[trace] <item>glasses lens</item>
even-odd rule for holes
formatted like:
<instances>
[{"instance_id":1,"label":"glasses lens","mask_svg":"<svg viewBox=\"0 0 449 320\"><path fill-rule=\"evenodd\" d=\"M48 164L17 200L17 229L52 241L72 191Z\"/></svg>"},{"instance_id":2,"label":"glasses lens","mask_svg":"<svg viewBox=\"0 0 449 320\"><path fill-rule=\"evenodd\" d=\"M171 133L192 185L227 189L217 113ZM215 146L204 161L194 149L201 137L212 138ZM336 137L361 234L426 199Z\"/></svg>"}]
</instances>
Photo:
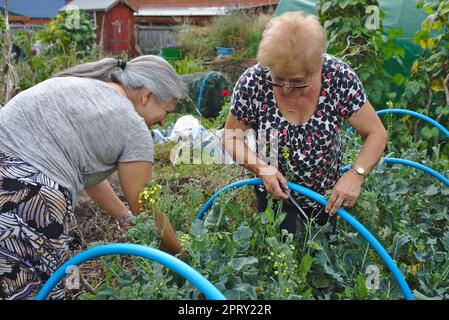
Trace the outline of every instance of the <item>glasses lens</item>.
<instances>
[{"instance_id":1,"label":"glasses lens","mask_svg":"<svg viewBox=\"0 0 449 320\"><path fill-rule=\"evenodd\" d=\"M301 95L304 90L304 87L284 87L283 86L282 91L284 95L293 96L297 96Z\"/></svg>"},{"instance_id":2,"label":"glasses lens","mask_svg":"<svg viewBox=\"0 0 449 320\"><path fill-rule=\"evenodd\" d=\"M295 83L291 84L278 83L270 81L267 82L273 86L273 87L278 88L281 90L282 95L288 95L290 96L295 95L300 95L308 85L301 84Z\"/></svg>"}]
</instances>

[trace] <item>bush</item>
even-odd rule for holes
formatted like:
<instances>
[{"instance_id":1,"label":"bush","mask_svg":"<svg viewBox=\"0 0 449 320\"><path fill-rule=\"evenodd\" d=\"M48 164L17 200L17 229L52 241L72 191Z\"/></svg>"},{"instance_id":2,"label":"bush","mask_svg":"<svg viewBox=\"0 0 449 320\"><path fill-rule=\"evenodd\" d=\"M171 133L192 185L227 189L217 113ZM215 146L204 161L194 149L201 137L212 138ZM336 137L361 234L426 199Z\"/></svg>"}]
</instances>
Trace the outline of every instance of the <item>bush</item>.
<instances>
[{"instance_id":1,"label":"bush","mask_svg":"<svg viewBox=\"0 0 449 320\"><path fill-rule=\"evenodd\" d=\"M94 48L95 33L93 25L86 12L82 11L64 11L51 21L44 25L44 29L36 34L36 40L40 41L45 48L45 51L52 54L67 54L67 50L73 50L80 53L83 52L88 52ZM80 17L78 18L73 19L73 17Z\"/></svg>"},{"instance_id":2,"label":"bush","mask_svg":"<svg viewBox=\"0 0 449 320\"><path fill-rule=\"evenodd\" d=\"M449 8L449 1L445 0L433 1L435 2L418 1L417 9L425 8L424 9L428 16L422 23L422 27L415 35L413 41L422 48L422 53L416 60L411 68L409 77L401 79L401 83L404 87L404 92L397 106L401 108L411 108L432 118L439 122L445 127L449 127L449 35L449 22L448 18ZM439 138L444 136L435 128L431 128L426 124L421 126L422 121L416 121L409 133L414 137L414 141L420 144L421 148L426 149L431 155L431 147L439 143ZM441 143L446 147L442 153L449 154L449 145L444 137Z\"/></svg>"},{"instance_id":3,"label":"bush","mask_svg":"<svg viewBox=\"0 0 449 320\"><path fill-rule=\"evenodd\" d=\"M257 50L266 24L272 16L264 14L258 15L249 15L236 12L229 15L214 18L210 24L204 27L199 27L185 26L178 36L178 43L189 53L198 58L203 59L215 57L216 47L230 47L234 48L236 57L244 58L255 57L257 54Z\"/></svg>"},{"instance_id":4,"label":"bush","mask_svg":"<svg viewBox=\"0 0 449 320\"><path fill-rule=\"evenodd\" d=\"M348 224L340 219L336 235L329 235L329 226L317 227L310 223L300 223L296 237L282 235L278 230L284 216L278 208L260 213L254 212L254 190L249 187L230 191L216 199L203 222L192 223L205 202L213 193L236 179L237 167L179 165L172 168L175 175L170 183L166 176L158 181L161 185L159 195L145 200L143 213L136 218L136 225L128 231L129 242L157 246L160 242L149 213L162 212L170 218L183 248L189 255L186 262L200 272L230 299L386 299L404 299L391 273L368 242ZM361 195L355 207L348 210L380 240L403 273L416 298L448 299L448 280L449 220L447 200L448 188L420 170L396 165L379 165L367 178ZM83 296L88 299L204 299L197 289L173 272L154 263L137 258L132 259L116 257L103 259L103 267L106 273L105 282L97 289L97 295ZM436 147L437 161L433 161L424 153L411 148L407 150L396 151L391 156L409 159L434 168L445 176L449 176L449 161L442 159ZM357 155L362 143L361 137L353 137L345 149L346 163ZM376 273L378 277L378 287L370 285Z\"/></svg>"},{"instance_id":5,"label":"bush","mask_svg":"<svg viewBox=\"0 0 449 320\"><path fill-rule=\"evenodd\" d=\"M267 24L272 17L271 15L267 15L263 14L265 15L260 15L256 17L246 33L244 37L244 47L239 57L244 58L253 58L257 56L259 45L262 38L263 32Z\"/></svg>"},{"instance_id":6,"label":"bush","mask_svg":"<svg viewBox=\"0 0 449 320\"><path fill-rule=\"evenodd\" d=\"M203 65L203 60L194 56L190 54L186 54L181 60L175 61L169 61L171 65L175 68L176 72L180 75L190 74L200 72L207 72L208 68Z\"/></svg>"},{"instance_id":7,"label":"bush","mask_svg":"<svg viewBox=\"0 0 449 320\"><path fill-rule=\"evenodd\" d=\"M80 12L79 26L75 26L77 29L71 29L69 24L66 23L69 13L64 12L48 23L44 25L42 30L36 31L19 31L13 38L13 42L21 48L24 58L19 59L19 62L15 66L19 76L20 84L20 90L25 90L49 78L55 73L59 71L81 63L99 60L100 56L94 47L94 34L93 27L86 13ZM35 52L38 47L41 53Z\"/></svg>"},{"instance_id":8,"label":"bush","mask_svg":"<svg viewBox=\"0 0 449 320\"><path fill-rule=\"evenodd\" d=\"M390 32L389 38L382 35L383 28L382 23L383 13L380 11L380 24L378 28L373 30L366 27L366 22L369 17L366 13L366 8L371 5L378 6L378 0L368 0L340 1L336 0L328 1L320 0L317 10L317 14L326 31L328 39L328 52L345 61L356 71L366 90L370 100L375 106L385 104L388 99L395 99L395 94L391 91L391 86L394 82L392 77L383 67L387 60L393 58L400 61L405 55L404 49L397 47L390 41L396 34L400 34L401 30L394 30Z\"/></svg>"},{"instance_id":9,"label":"bush","mask_svg":"<svg viewBox=\"0 0 449 320\"><path fill-rule=\"evenodd\" d=\"M199 59L203 59L214 55L215 49L211 43L210 28L208 27L196 27L185 25L181 30L178 35L177 39L177 43L182 46L184 51Z\"/></svg>"}]
</instances>

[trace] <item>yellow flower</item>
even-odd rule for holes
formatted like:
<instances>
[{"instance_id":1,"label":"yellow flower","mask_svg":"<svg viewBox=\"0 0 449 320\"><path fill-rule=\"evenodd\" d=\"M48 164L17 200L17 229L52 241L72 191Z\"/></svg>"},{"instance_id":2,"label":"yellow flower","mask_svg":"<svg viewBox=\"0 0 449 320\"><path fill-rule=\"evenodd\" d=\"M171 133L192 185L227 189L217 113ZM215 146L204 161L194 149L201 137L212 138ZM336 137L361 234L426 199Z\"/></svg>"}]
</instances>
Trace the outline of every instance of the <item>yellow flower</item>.
<instances>
[{"instance_id":1,"label":"yellow flower","mask_svg":"<svg viewBox=\"0 0 449 320\"><path fill-rule=\"evenodd\" d=\"M410 121L409 118L410 120L410 115L405 115L407 116L402 117L400 120L405 123Z\"/></svg>"},{"instance_id":2,"label":"yellow flower","mask_svg":"<svg viewBox=\"0 0 449 320\"><path fill-rule=\"evenodd\" d=\"M160 185L150 185L152 186L148 186L141 191L139 195L139 202L142 204L147 204L145 203L152 205L156 204L160 199L160 195L162 188Z\"/></svg>"},{"instance_id":3,"label":"yellow flower","mask_svg":"<svg viewBox=\"0 0 449 320\"><path fill-rule=\"evenodd\" d=\"M288 160L290 157L290 149L286 146L284 146L281 151L282 155L282 157L286 160Z\"/></svg>"},{"instance_id":4,"label":"yellow flower","mask_svg":"<svg viewBox=\"0 0 449 320\"><path fill-rule=\"evenodd\" d=\"M179 241L182 247L183 246L187 243L185 242L188 242L190 239L190 235L188 234L183 234L180 239Z\"/></svg>"},{"instance_id":5,"label":"yellow flower","mask_svg":"<svg viewBox=\"0 0 449 320\"><path fill-rule=\"evenodd\" d=\"M413 275L417 275L415 274L420 270L421 266L421 264L419 263L415 264L414 263L411 267L411 272Z\"/></svg>"}]
</instances>

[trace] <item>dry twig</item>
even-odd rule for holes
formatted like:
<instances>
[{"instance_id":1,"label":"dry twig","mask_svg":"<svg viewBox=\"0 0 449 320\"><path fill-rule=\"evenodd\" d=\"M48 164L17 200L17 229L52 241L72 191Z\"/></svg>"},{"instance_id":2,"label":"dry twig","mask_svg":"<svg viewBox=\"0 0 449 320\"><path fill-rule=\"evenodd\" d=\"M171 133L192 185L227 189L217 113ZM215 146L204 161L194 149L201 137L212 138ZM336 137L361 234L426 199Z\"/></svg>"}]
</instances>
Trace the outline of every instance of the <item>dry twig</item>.
<instances>
[{"instance_id":1,"label":"dry twig","mask_svg":"<svg viewBox=\"0 0 449 320\"><path fill-rule=\"evenodd\" d=\"M8 4L8 0L4 0L5 20L5 32L4 36L5 40L5 47L3 51L3 55L5 60L5 65L2 67L1 72L5 81L5 98L4 105L18 92L19 88L19 79L17 73L14 68L12 61L16 55L13 51L13 47L11 37L11 32L9 22ZM3 36L2 32L0 28L0 37L4 37Z\"/></svg>"}]
</instances>

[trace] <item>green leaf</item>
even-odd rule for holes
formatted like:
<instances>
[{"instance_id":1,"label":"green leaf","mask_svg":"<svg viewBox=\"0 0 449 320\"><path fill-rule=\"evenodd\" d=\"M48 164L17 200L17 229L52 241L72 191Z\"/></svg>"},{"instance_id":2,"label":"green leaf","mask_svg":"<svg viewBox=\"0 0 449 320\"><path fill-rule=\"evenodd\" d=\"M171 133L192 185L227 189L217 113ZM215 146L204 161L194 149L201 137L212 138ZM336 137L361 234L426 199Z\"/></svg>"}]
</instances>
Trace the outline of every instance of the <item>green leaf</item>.
<instances>
[{"instance_id":1,"label":"green leaf","mask_svg":"<svg viewBox=\"0 0 449 320\"><path fill-rule=\"evenodd\" d=\"M413 37L413 41L416 45L417 44L421 41L421 32L416 32Z\"/></svg>"},{"instance_id":2,"label":"green leaf","mask_svg":"<svg viewBox=\"0 0 449 320\"><path fill-rule=\"evenodd\" d=\"M226 204L225 211L228 215L233 216L237 216L240 212L240 210L241 206L237 203L231 201Z\"/></svg>"},{"instance_id":3,"label":"green leaf","mask_svg":"<svg viewBox=\"0 0 449 320\"><path fill-rule=\"evenodd\" d=\"M416 7L417 9L421 9L424 5L425 4L425 0L418 0L417 3Z\"/></svg>"},{"instance_id":4,"label":"green leaf","mask_svg":"<svg viewBox=\"0 0 449 320\"><path fill-rule=\"evenodd\" d=\"M393 238L393 243L389 249L390 255L391 253L392 258L396 259L405 251L400 249L405 249L404 246L410 241L411 237L408 235L399 234L395 234Z\"/></svg>"},{"instance_id":5,"label":"green leaf","mask_svg":"<svg viewBox=\"0 0 449 320\"><path fill-rule=\"evenodd\" d=\"M438 20L434 22L432 26L433 31L434 30L436 30L440 31L442 29L443 25L443 23L439 20Z\"/></svg>"},{"instance_id":6,"label":"green leaf","mask_svg":"<svg viewBox=\"0 0 449 320\"><path fill-rule=\"evenodd\" d=\"M419 290L414 289L413 292L413 296L414 296L416 300L441 300L440 298L436 297L429 297L418 291Z\"/></svg>"},{"instance_id":7,"label":"green leaf","mask_svg":"<svg viewBox=\"0 0 449 320\"><path fill-rule=\"evenodd\" d=\"M302 258L299 266L301 278L305 279L310 270L313 263L313 258L308 254L307 254L302 257Z\"/></svg>"},{"instance_id":8,"label":"green leaf","mask_svg":"<svg viewBox=\"0 0 449 320\"><path fill-rule=\"evenodd\" d=\"M408 87L413 94L416 95L420 90L421 86L419 82L417 81L410 81L408 85Z\"/></svg>"},{"instance_id":9,"label":"green leaf","mask_svg":"<svg viewBox=\"0 0 449 320\"><path fill-rule=\"evenodd\" d=\"M408 193L410 191L408 182L404 180L399 180L394 184L390 186L390 192L393 193L401 195Z\"/></svg>"},{"instance_id":10,"label":"green leaf","mask_svg":"<svg viewBox=\"0 0 449 320\"><path fill-rule=\"evenodd\" d=\"M431 139L432 137L436 137L439 133L439 132L438 128L434 127L433 128L425 127L421 129L421 136L425 139Z\"/></svg>"},{"instance_id":11,"label":"green leaf","mask_svg":"<svg viewBox=\"0 0 449 320\"><path fill-rule=\"evenodd\" d=\"M332 266L332 261L330 261L328 255L325 250L321 250L323 251L318 251L315 257L315 262L323 268L324 272L334 278L338 283L342 284L344 281L342 276L341 273L335 270L333 264ZM321 283L326 281L324 281L318 280Z\"/></svg>"},{"instance_id":12,"label":"green leaf","mask_svg":"<svg viewBox=\"0 0 449 320\"><path fill-rule=\"evenodd\" d=\"M439 190L440 189L436 186L434 185L430 185L432 186L427 187L425 194L427 196L433 196L437 194L438 194Z\"/></svg>"},{"instance_id":13,"label":"green leaf","mask_svg":"<svg viewBox=\"0 0 449 320\"><path fill-rule=\"evenodd\" d=\"M274 214L270 208L271 204L271 201L269 201L269 204L266 209L265 212L266 223L273 223L275 219Z\"/></svg>"},{"instance_id":14,"label":"green leaf","mask_svg":"<svg viewBox=\"0 0 449 320\"><path fill-rule=\"evenodd\" d=\"M330 8L333 3L331 2L333 1L329 1L327 2L326 2L322 5L321 12L323 14Z\"/></svg>"},{"instance_id":15,"label":"green leaf","mask_svg":"<svg viewBox=\"0 0 449 320\"><path fill-rule=\"evenodd\" d=\"M323 28L326 30L335 22L332 20L328 20L324 22Z\"/></svg>"},{"instance_id":16,"label":"green leaf","mask_svg":"<svg viewBox=\"0 0 449 320\"><path fill-rule=\"evenodd\" d=\"M235 300L256 300L257 298L257 294L256 289L255 287L250 285L250 284L243 283L238 285L234 288L228 291L226 291L226 295L228 299Z\"/></svg>"},{"instance_id":17,"label":"green leaf","mask_svg":"<svg viewBox=\"0 0 449 320\"><path fill-rule=\"evenodd\" d=\"M442 240L444 246L447 251L449 252L449 231L445 232L443 237Z\"/></svg>"},{"instance_id":18,"label":"green leaf","mask_svg":"<svg viewBox=\"0 0 449 320\"><path fill-rule=\"evenodd\" d=\"M232 238L236 243L240 250L247 250L249 246L250 240L252 236L253 232L253 230L249 227L245 225L242 225L233 233Z\"/></svg>"},{"instance_id":19,"label":"green leaf","mask_svg":"<svg viewBox=\"0 0 449 320\"><path fill-rule=\"evenodd\" d=\"M362 274L359 274L356 279L356 282L354 288L354 294L355 298L359 300L363 300L366 299L367 295L367 289L365 280Z\"/></svg>"},{"instance_id":20,"label":"green leaf","mask_svg":"<svg viewBox=\"0 0 449 320\"><path fill-rule=\"evenodd\" d=\"M393 78L393 80L396 84L401 85L405 82L405 76L399 73L397 73Z\"/></svg>"},{"instance_id":21,"label":"green leaf","mask_svg":"<svg viewBox=\"0 0 449 320\"><path fill-rule=\"evenodd\" d=\"M383 40L382 35L379 33L374 36L373 35L373 40L377 50L381 49L382 48Z\"/></svg>"},{"instance_id":22,"label":"green leaf","mask_svg":"<svg viewBox=\"0 0 449 320\"><path fill-rule=\"evenodd\" d=\"M317 242L313 241L309 241L311 242L308 242L308 246L311 248L319 251L322 250L322 249Z\"/></svg>"},{"instance_id":23,"label":"green leaf","mask_svg":"<svg viewBox=\"0 0 449 320\"><path fill-rule=\"evenodd\" d=\"M230 261L229 261L227 265L237 271L239 271L244 267L248 265L254 264L258 262L258 259L254 257L250 256L252 257L247 257L235 258Z\"/></svg>"},{"instance_id":24,"label":"green leaf","mask_svg":"<svg viewBox=\"0 0 449 320\"><path fill-rule=\"evenodd\" d=\"M194 237L204 238L207 232L207 230L204 226L203 221L197 221L193 223L191 228L190 231L191 235Z\"/></svg>"},{"instance_id":25,"label":"green leaf","mask_svg":"<svg viewBox=\"0 0 449 320\"><path fill-rule=\"evenodd\" d=\"M406 57L405 56L405 52L404 48L399 47L394 50L394 54L402 58Z\"/></svg>"},{"instance_id":26,"label":"green leaf","mask_svg":"<svg viewBox=\"0 0 449 320\"><path fill-rule=\"evenodd\" d=\"M436 111L437 114L449 115L449 106L441 106L437 108Z\"/></svg>"},{"instance_id":27,"label":"green leaf","mask_svg":"<svg viewBox=\"0 0 449 320\"><path fill-rule=\"evenodd\" d=\"M433 7L429 4L429 5L424 8L424 10L428 15L429 13L429 15L434 13Z\"/></svg>"}]
</instances>

